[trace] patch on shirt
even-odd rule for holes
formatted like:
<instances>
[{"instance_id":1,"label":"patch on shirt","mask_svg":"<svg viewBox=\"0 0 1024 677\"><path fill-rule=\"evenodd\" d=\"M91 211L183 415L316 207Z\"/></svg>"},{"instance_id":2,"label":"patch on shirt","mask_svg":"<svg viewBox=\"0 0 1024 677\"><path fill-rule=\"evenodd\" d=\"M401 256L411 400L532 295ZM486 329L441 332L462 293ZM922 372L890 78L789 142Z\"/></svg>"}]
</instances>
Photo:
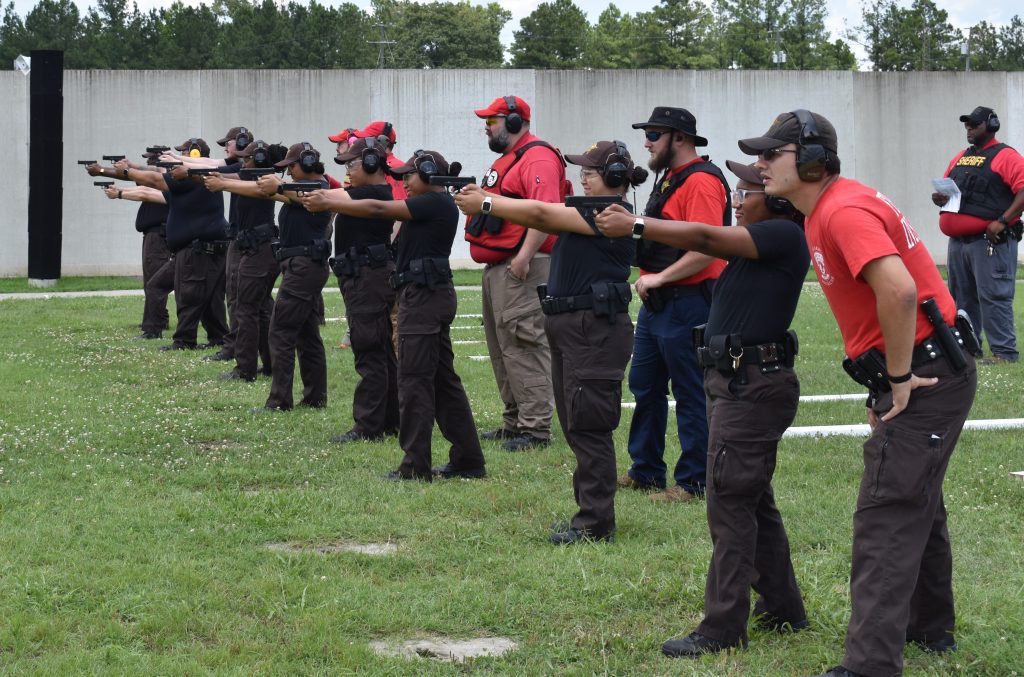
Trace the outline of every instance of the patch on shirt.
<instances>
[{"instance_id":1,"label":"patch on shirt","mask_svg":"<svg viewBox=\"0 0 1024 677\"><path fill-rule=\"evenodd\" d=\"M835 281L835 279L828 271L825 260L825 256L819 247L815 247L813 251L812 256L818 275L820 283L825 286L831 286Z\"/></svg>"},{"instance_id":2,"label":"patch on shirt","mask_svg":"<svg viewBox=\"0 0 1024 677\"><path fill-rule=\"evenodd\" d=\"M497 182L499 177L497 171L491 168L487 174L484 179L484 187L493 187Z\"/></svg>"}]
</instances>

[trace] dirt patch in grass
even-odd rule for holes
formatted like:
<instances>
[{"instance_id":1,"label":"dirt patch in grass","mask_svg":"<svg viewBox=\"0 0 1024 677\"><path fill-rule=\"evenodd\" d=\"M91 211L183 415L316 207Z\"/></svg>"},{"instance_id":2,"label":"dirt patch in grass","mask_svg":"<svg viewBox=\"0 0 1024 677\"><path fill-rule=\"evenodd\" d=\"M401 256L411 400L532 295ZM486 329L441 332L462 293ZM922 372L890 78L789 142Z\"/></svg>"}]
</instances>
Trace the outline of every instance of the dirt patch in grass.
<instances>
[{"instance_id":1,"label":"dirt patch in grass","mask_svg":"<svg viewBox=\"0 0 1024 677\"><path fill-rule=\"evenodd\" d=\"M407 658L417 658L422 657L451 662L460 663L468 659L489 656L501 656L517 648L517 643L509 638L497 637L487 637L464 640L457 640L441 637L426 638L428 639L371 643L371 647L379 656L395 656Z\"/></svg>"}]
</instances>

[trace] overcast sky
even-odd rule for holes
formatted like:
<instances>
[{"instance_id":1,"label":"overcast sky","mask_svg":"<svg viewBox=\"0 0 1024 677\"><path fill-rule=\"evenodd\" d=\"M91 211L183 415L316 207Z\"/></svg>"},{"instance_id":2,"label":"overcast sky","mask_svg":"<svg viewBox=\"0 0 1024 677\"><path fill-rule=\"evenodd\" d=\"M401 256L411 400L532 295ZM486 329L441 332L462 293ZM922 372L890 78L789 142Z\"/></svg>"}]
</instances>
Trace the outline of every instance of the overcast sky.
<instances>
[{"instance_id":1,"label":"overcast sky","mask_svg":"<svg viewBox=\"0 0 1024 677\"><path fill-rule=\"evenodd\" d=\"M935 4L947 12L953 26L964 29L984 20L996 25L1007 24L1014 15L1024 15L1018 0L940 0ZM861 23L863 0L828 0L830 15L825 24L835 38L842 37L846 30ZM518 30L520 21L537 7L539 0L498 0L502 6L512 12L513 17L501 35L506 47L511 43L514 31ZM586 13L591 23L595 23L602 11L608 7L610 0L573 0ZM649 10L657 4L656 0L621 0L615 3L622 12L632 14ZM154 7L170 5L172 0L136 0L141 10L147 10ZM36 4L36 0L15 0L16 11L23 17ZM74 0L83 12L93 3L88 0ZM365 9L369 9L371 3L367 0L349 0ZM329 0L319 0L324 5L338 5L341 1ZM184 0L185 4L200 5L203 0ZM898 0L898 4L905 7L911 4L910 0ZM475 4L486 4L486 0L470 0ZM212 4L212 0L205 0L205 4Z\"/></svg>"}]
</instances>

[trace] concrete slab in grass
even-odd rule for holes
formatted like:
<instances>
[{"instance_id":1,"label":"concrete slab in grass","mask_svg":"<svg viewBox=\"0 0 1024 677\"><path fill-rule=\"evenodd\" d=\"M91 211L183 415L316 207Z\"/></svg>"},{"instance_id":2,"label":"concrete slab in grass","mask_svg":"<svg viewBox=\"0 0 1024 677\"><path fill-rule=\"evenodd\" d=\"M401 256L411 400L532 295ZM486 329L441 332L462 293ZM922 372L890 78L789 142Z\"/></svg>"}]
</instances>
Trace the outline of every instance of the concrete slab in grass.
<instances>
[{"instance_id":1,"label":"concrete slab in grass","mask_svg":"<svg viewBox=\"0 0 1024 677\"><path fill-rule=\"evenodd\" d=\"M462 663L467 659L492 656L498 657L516 649L519 645L511 639L500 637L488 637L465 640L456 640L440 637L426 639L388 642L371 642L371 648L380 656L395 656L407 658L425 657L443 661Z\"/></svg>"}]
</instances>

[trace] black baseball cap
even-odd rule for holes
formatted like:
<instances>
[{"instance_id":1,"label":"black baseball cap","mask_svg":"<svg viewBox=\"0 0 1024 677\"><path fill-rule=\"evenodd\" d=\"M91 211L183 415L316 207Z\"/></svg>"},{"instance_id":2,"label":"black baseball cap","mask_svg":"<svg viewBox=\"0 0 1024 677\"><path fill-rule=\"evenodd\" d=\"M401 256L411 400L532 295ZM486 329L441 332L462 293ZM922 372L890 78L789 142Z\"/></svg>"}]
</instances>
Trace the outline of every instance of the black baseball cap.
<instances>
[{"instance_id":1,"label":"black baseball cap","mask_svg":"<svg viewBox=\"0 0 1024 677\"><path fill-rule=\"evenodd\" d=\"M960 122L976 125L987 122L992 116L995 116L995 111L991 108L982 106L978 106L969 114L961 115L959 118Z\"/></svg>"}]
</instances>

